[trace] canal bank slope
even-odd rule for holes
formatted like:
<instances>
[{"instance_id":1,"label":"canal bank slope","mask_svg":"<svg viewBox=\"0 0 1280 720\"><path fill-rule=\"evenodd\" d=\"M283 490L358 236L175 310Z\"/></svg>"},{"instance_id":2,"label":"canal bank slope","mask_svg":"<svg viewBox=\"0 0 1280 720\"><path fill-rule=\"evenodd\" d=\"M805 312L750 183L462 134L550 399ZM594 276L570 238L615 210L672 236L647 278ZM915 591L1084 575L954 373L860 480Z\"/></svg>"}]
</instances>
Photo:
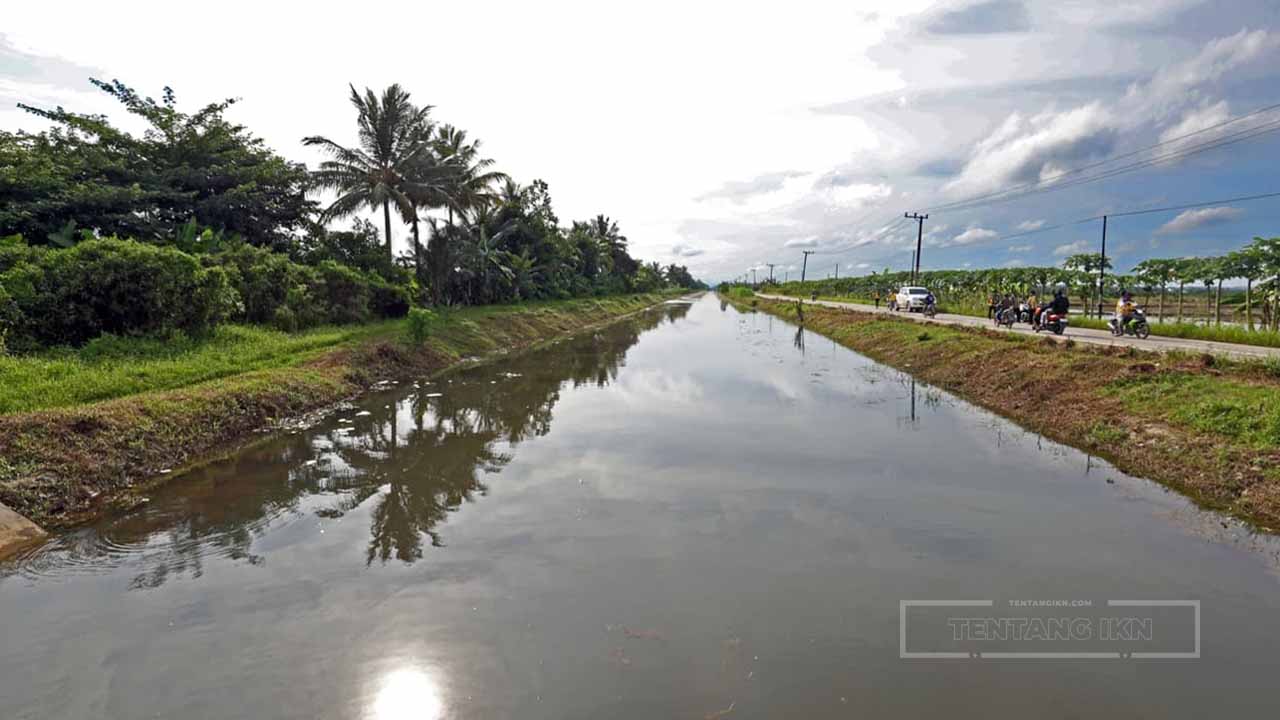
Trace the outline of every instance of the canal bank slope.
<instances>
[{"instance_id":1,"label":"canal bank slope","mask_svg":"<svg viewBox=\"0 0 1280 720\"><path fill-rule=\"evenodd\" d=\"M404 325L394 325L385 334L338 347L298 365L245 373L174 390L147 392L104 402L0 416L0 508L6 506L45 527L66 526L90 518L103 509L145 502L140 492L180 470L242 445L264 430L305 421L307 415L353 397L383 381L428 376L465 363L496 358L619 319L659 303L671 295L651 294L479 308L444 314L432 323L428 339L419 346L409 342Z\"/></svg>"},{"instance_id":2,"label":"canal bank slope","mask_svg":"<svg viewBox=\"0 0 1280 720\"><path fill-rule=\"evenodd\" d=\"M1273 364L1232 362L1208 355L1143 353L1131 348L1088 346L967 327L918 322L837 308L762 299L722 298L742 309L754 308L795 322L875 360L903 370L1052 439L1104 457L1122 471L1159 482L1186 495L1203 506L1233 514L1268 532L1280 531L1280 369Z\"/></svg>"}]
</instances>

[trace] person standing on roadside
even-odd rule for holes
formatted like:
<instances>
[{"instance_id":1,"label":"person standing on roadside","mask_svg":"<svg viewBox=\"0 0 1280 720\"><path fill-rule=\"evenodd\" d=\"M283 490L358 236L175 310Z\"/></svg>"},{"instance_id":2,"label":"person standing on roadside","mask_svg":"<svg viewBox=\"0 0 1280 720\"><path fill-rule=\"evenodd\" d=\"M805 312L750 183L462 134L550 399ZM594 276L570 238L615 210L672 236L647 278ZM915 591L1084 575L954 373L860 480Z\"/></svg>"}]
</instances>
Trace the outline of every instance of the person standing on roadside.
<instances>
[{"instance_id":1,"label":"person standing on roadside","mask_svg":"<svg viewBox=\"0 0 1280 720\"><path fill-rule=\"evenodd\" d=\"M881 294L879 290L875 289L873 293L875 308L878 310L880 306Z\"/></svg>"}]
</instances>

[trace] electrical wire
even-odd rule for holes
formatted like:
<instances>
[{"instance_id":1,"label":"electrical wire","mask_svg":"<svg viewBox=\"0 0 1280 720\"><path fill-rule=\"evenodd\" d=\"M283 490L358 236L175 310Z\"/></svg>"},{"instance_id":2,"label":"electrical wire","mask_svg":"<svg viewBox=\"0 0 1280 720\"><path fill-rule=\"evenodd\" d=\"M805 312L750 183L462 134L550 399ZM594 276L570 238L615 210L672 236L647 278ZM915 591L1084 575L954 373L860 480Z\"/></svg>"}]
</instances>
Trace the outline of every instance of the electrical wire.
<instances>
[{"instance_id":1,"label":"electrical wire","mask_svg":"<svg viewBox=\"0 0 1280 720\"><path fill-rule=\"evenodd\" d=\"M1145 147L1072 169L1063 171L1049 178L1029 182L1018 186L938 205L924 210L930 213L969 205L985 199L994 198L1055 182L1060 179L1106 165L1191 138L1280 108L1280 103L1262 107L1216 124ZM1231 135L1229 135L1205 142L1215 142ZM1256 126L1248 130L1236 132L1248 132L1263 126Z\"/></svg>"},{"instance_id":2,"label":"electrical wire","mask_svg":"<svg viewBox=\"0 0 1280 720\"><path fill-rule=\"evenodd\" d=\"M970 210L991 205L1091 183L1165 163L1169 163L1218 148L1232 145L1280 130L1280 119L1256 127L1223 136L1210 141L1108 170L1104 172L1014 193L1012 190L1007 194L989 200L951 207L945 210L949 211Z\"/></svg>"}]
</instances>

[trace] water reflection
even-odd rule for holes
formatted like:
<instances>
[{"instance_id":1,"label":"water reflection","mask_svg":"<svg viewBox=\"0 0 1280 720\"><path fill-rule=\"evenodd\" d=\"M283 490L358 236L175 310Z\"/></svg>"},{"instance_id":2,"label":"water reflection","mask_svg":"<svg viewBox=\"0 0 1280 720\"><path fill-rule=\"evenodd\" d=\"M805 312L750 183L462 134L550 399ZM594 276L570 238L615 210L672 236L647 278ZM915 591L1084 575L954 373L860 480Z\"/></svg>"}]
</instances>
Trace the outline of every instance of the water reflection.
<instances>
[{"instance_id":1,"label":"water reflection","mask_svg":"<svg viewBox=\"0 0 1280 720\"><path fill-rule=\"evenodd\" d=\"M410 667L395 670L384 678L371 706L372 720L437 720L443 715L444 702L437 684L431 675L419 669Z\"/></svg>"},{"instance_id":2,"label":"water reflection","mask_svg":"<svg viewBox=\"0 0 1280 720\"><path fill-rule=\"evenodd\" d=\"M675 322L689 313L689 304L670 304L619 323L504 362L502 371L489 367L474 368L400 390L375 395L308 430L280 437L172 481L142 510L64 535L28 553L3 571L37 577L52 572L67 574L100 572L129 563L145 567L130 584L133 589L157 588L175 576L201 577L207 555L258 564L264 560L251 550L256 539L278 525L313 517L336 521L366 503L372 503L366 563L413 562L423 557L425 546L444 546L440 526L450 513L488 492L484 478L502 471L522 440L547 434L562 386L610 385L640 334L665 322Z\"/></svg>"}]
</instances>

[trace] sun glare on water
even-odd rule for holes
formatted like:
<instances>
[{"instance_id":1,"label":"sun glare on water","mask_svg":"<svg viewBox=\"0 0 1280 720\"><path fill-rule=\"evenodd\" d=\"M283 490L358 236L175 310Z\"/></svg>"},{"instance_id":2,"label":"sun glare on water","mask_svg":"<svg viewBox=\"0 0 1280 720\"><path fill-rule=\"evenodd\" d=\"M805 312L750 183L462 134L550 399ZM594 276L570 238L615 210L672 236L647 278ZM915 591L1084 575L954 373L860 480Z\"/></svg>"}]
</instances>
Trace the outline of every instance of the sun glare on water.
<instances>
[{"instance_id":1,"label":"sun glare on water","mask_svg":"<svg viewBox=\"0 0 1280 720\"><path fill-rule=\"evenodd\" d=\"M377 694L372 707L372 720L439 720L443 714L443 703L438 686L430 675L420 670L407 668L394 671L386 676Z\"/></svg>"}]
</instances>

